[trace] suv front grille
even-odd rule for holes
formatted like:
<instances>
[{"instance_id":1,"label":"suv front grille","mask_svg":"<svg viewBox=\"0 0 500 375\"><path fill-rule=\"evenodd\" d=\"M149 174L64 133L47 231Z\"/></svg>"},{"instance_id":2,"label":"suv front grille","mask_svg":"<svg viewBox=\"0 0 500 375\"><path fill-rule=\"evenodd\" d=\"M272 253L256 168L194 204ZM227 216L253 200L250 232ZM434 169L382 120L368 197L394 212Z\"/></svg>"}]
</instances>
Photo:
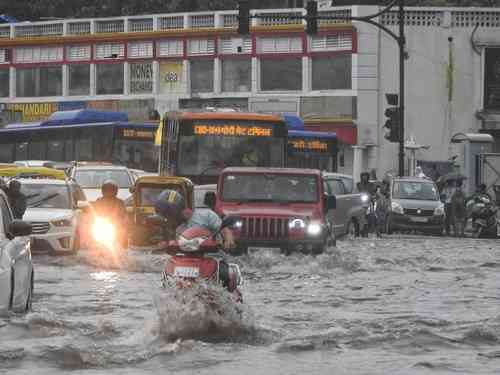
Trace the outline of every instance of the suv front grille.
<instances>
[{"instance_id":1,"label":"suv front grille","mask_svg":"<svg viewBox=\"0 0 500 375\"><path fill-rule=\"evenodd\" d=\"M48 232L50 228L50 224L47 222L31 222L32 228L32 233L35 234L44 234Z\"/></svg>"},{"instance_id":2,"label":"suv front grille","mask_svg":"<svg viewBox=\"0 0 500 375\"><path fill-rule=\"evenodd\" d=\"M247 217L242 219L241 238L251 240L255 239L264 240L279 240L288 238L289 220L286 218L258 217Z\"/></svg>"},{"instance_id":3,"label":"suv front grille","mask_svg":"<svg viewBox=\"0 0 500 375\"><path fill-rule=\"evenodd\" d=\"M433 216L434 212L434 210L415 209L404 209L404 213L408 215L417 216L421 216L426 217Z\"/></svg>"}]
</instances>

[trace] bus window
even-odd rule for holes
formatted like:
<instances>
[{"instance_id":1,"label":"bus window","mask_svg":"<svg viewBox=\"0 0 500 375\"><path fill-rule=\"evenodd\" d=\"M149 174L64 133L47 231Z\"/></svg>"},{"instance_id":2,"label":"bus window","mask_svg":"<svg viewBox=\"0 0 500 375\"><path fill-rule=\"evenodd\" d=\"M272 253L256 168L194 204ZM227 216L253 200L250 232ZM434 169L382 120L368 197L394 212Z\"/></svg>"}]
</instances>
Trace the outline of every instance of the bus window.
<instances>
[{"instance_id":1,"label":"bus window","mask_svg":"<svg viewBox=\"0 0 500 375\"><path fill-rule=\"evenodd\" d=\"M8 144L0 144L0 162L3 163L9 163L13 161L14 149L15 144L10 143L6 143Z\"/></svg>"},{"instance_id":2,"label":"bus window","mask_svg":"<svg viewBox=\"0 0 500 375\"><path fill-rule=\"evenodd\" d=\"M38 140L36 141L31 141L29 145L29 159L34 160L45 160L45 153L46 143L47 142Z\"/></svg>"},{"instance_id":3,"label":"bus window","mask_svg":"<svg viewBox=\"0 0 500 375\"><path fill-rule=\"evenodd\" d=\"M73 161L77 159L74 156L74 147L73 139L71 138L65 140L65 160L63 161Z\"/></svg>"},{"instance_id":4,"label":"bus window","mask_svg":"<svg viewBox=\"0 0 500 375\"><path fill-rule=\"evenodd\" d=\"M75 142L75 160L78 161L91 161L92 159L92 141L90 137L85 137L83 138L77 138Z\"/></svg>"},{"instance_id":5,"label":"bus window","mask_svg":"<svg viewBox=\"0 0 500 375\"><path fill-rule=\"evenodd\" d=\"M16 148L15 159L18 160L28 160L28 143L26 142L21 142L16 144Z\"/></svg>"},{"instance_id":6,"label":"bus window","mask_svg":"<svg viewBox=\"0 0 500 375\"><path fill-rule=\"evenodd\" d=\"M48 160L57 161L64 161L64 141L62 140L49 140L47 146L47 158Z\"/></svg>"}]
</instances>

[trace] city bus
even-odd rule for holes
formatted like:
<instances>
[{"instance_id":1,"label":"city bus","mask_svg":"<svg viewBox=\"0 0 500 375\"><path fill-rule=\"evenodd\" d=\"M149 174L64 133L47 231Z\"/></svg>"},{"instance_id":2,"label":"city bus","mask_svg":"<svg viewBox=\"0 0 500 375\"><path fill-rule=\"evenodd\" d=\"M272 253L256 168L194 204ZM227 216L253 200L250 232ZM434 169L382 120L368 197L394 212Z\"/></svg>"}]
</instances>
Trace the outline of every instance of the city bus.
<instances>
[{"instance_id":1,"label":"city bus","mask_svg":"<svg viewBox=\"0 0 500 375\"><path fill-rule=\"evenodd\" d=\"M335 133L318 132L301 130L288 130L288 142L287 165L288 167L317 169L332 172L336 172L337 168L337 138Z\"/></svg>"},{"instance_id":2,"label":"city bus","mask_svg":"<svg viewBox=\"0 0 500 375\"><path fill-rule=\"evenodd\" d=\"M129 123L127 114L118 112L106 112L87 110L56 112L47 120L39 123L19 124L12 124L0 129L0 163L9 163L19 160L48 160L56 162L87 161L96 161L111 162L133 168L156 173L158 167L157 156L154 146L154 138L159 123Z\"/></svg>"},{"instance_id":3,"label":"city bus","mask_svg":"<svg viewBox=\"0 0 500 375\"><path fill-rule=\"evenodd\" d=\"M277 115L234 112L169 112L163 117L160 138L160 173L186 177L190 179L196 184L208 184L217 182L217 178L222 169L229 166L286 167L287 127L282 117Z\"/></svg>"}]
</instances>

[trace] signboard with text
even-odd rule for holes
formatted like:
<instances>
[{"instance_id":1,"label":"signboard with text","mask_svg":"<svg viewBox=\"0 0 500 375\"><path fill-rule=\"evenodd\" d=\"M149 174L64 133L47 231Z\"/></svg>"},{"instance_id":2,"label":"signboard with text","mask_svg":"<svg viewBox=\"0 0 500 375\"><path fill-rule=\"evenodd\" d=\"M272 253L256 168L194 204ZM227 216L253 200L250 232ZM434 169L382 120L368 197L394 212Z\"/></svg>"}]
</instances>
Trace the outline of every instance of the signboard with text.
<instances>
[{"instance_id":1,"label":"signboard with text","mask_svg":"<svg viewBox=\"0 0 500 375\"><path fill-rule=\"evenodd\" d=\"M167 62L161 62L159 67L160 85L159 89L161 94L180 94L184 92L183 85L183 61L169 61Z\"/></svg>"},{"instance_id":2,"label":"signboard with text","mask_svg":"<svg viewBox=\"0 0 500 375\"><path fill-rule=\"evenodd\" d=\"M130 66L130 93L151 93L153 90L153 68L152 63L131 63Z\"/></svg>"}]
</instances>

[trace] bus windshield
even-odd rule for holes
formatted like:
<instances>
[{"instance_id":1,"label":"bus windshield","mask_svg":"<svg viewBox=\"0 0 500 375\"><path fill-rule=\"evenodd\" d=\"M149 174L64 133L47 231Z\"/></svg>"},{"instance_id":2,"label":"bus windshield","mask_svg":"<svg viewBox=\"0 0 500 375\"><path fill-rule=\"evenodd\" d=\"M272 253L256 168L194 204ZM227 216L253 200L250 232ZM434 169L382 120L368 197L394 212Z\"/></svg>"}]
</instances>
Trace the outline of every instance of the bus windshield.
<instances>
[{"instance_id":1,"label":"bus windshield","mask_svg":"<svg viewBox=\"0 0 500 375\"><path fill-rule=\"evenodd\" d=\"M178 167L179 175L203 175L214 176L218 174L222 168L230 166L263 167L281 167L284 162L284 157L283 152L285 139L274 137L253 137L231 136L208 135L200 136L187 136L181 135L179 145L179 152Z\"/></svg>"},{"instance_id":2,"label":"bus windshield","mask_svg":"<svg viewBox=\"0 0 500 375\"><path fill-rule=\"evenodd\" d=\"M222 201L249 202L275 202L298 203L313 203L318 201L318 183L315 176L284 175L262 174L232 174L224 177L223 182Z\"/></svg>"}]
</instances>

